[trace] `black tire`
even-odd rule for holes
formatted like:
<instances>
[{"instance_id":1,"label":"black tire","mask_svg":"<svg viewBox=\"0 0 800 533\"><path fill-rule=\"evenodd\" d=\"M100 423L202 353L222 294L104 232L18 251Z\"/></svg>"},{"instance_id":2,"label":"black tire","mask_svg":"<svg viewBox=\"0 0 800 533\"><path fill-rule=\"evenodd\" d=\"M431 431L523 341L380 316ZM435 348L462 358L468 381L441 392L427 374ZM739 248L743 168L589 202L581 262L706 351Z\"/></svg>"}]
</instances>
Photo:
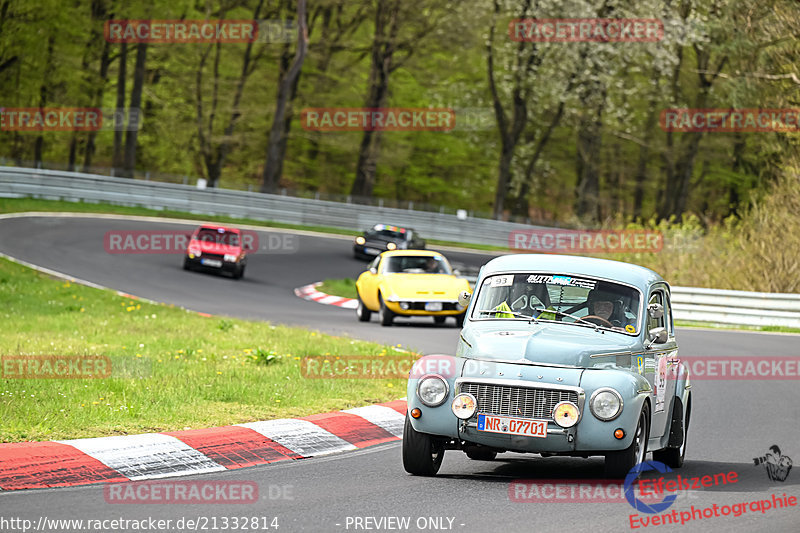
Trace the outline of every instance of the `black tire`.
<instances>
[{"instance_id":1,"label":"black tire","mask_svg":"<svg viewBox=\"0 0 800 533\"><path fill-rule=\"evenodd\" d=\"M383 300L382 295L379 295L379 303L380 307L379 313L380 321L382 326L391 326L394 318L394 314L391 310L387 308Z\"/></svg>"},{"instance_id":2,"label":"black tire","mask_svg":"<svg viewBox=\"0 0 800 533\"><path fill-rule=\"evenodd\" d=\"M444 316L434 316L433 318L435 324L440 325L444 323L446 319L446 317Z\"/></svg>"},{"instance_id":3,"label":"black tire","mask_svg":"<svg viewBox=\"0 0 800 533\"><path fill-rule=\"evenodd\" d=\"M605 457L605 476L608 478L618 479L625 478L631 469L637 464L644 461L647 453L647 440L649 436L649 411L646 405L640 413L631 445L627 448L619 451L609 452Z\"/></svg>"},{"instance_id":4,"label":"black tire","mask_svg":"<svg viewBox=\"0 0 800 533\"><path fill-rule=\"evenodd\" d=\"M191 270L191 266L188 259L185 259L183 263L183 270L189 271Z\"/></svg>"},{"instance_id":5,"label":"black tire","mask_svg":"<svg viewBox=\"0 0 800 533\"><path fill-rule=\"evenodd\" d=\"M402 446L402 456L404 469L412 475L433 476L438 472L443 460L444 452L444 445L432 436L427 434L418 432L412 427L408 414L406 414Z\"/></svg>"},{"instance_id":6,"label":"black tire","mask_svg":"<svg viewBox=\"0 0 800 533\"><path fill-rule=\"evenodd\" d=\"M245 267L240 265L241 266L237 266L233 273L233 278L238 280L242 278L244 274Z\"/></svg>"},{"instance_id":7,"label":"black tire","mask_svg":"<svg viewBox=\"0 0 800 533\"><path fill-rule=\"evenodd\" d=\"M480 447L469 447L465 449L466 456L472 460L487 461L491 461L495 459L497 455L497 452L484 448Z\"/></svg>"},{"instance_id":8,"label":"black tire","mask_svg":"<svg viewBox=\"0 0 800 533\"><path fill-rule=\"evenodd\" d=\"M359 295L357 296L358 305L356 312L359 322L366 322L370 321L372 311L367 308L364 304Z\"/></svg>"},{"instance_id":9,"label":"black tire","mask_svg":"<svg viewBox=\"0 0 800 533\"><path fill-rule=\"evenodd\" d=\"M464 323L466 312L455 316L456 326L460 328L462 328Z\"/></svg>"},{"instance_id":10,"label":"black tire","mask_svg":"<svg viewBox=\"0 0 800 533\"><path fill-rule=\"evenodd\" d=\"M682 421L682 443L678 448L669 447L653 452L653 460L660 462L671 468L681 468L684 464L686 449L690 416L690 402L689 407L686 412L685 420Z\"/></svg>"}]
</instances>

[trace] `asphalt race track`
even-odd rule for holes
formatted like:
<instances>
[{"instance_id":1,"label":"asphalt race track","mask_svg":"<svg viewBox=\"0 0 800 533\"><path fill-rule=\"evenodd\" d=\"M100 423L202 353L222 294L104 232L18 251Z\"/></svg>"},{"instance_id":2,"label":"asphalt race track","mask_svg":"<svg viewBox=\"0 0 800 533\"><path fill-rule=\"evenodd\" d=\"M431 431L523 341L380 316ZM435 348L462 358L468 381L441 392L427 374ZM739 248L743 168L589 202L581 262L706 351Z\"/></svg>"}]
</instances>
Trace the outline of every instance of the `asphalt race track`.
<instances>
[{"instance_id":1,"label":"asphalt race track","mask_svg":"<svg viewBox=\"0 0 800 533\"><path fill-rule=\"evenodd\" d=\"M224 517L278 517L279 532L308 531L467 531L471 532L630 531L633 509L627 502L585 503L552 500L545 503L515 502L508 491L514 479L560 480L601 478L603 459L549 458L505 453L492 462L471 461L461 452L448 452L437 478L411 477L402 470L399 442L343 454L198 476L191 479L256 481L262 498L259 504L221 505L122 505L105 503L102 485L0 493L0 516L26 518L37 524L39 518L158 519L216 517L219 532ZM350 239L300 234L298 252L291 254L259 254L250 256L243 280L181 270L181 255L114 255L105 252L102 239L107 230L192 229L164 222L66 217L0 218L0 251L18 259L139 296L203 312L300 325L324 332L395 344L429 353L453 353L458 333L451 319L442 327L427 319L399 320L395 327L383 328L375 321L359 324L353 311L302 300L293 295L294 288L326 278L355 277L366 264L352 258ZM737 471L738 483L695 491L682 491L668 512L770 499L772 494L800 497L800 467L795 467L784 482L770 481L763 467L756 467L752 461L775 443L796 462L800 460L800 411L797 381L702 380L693 382L693 409L686 463L679 473L683 476L700 476ZM735 356L798 355L799 336L681 329L677 334L682 355ZM800 508L793 507L697 520L676 526L652 525L639 531L800 531ZM450 260L477 267L491 257L477 253L446 252ZM363 518L411 517L408 528L396 522L364 522Z\"/></svg>"}]
</instances>

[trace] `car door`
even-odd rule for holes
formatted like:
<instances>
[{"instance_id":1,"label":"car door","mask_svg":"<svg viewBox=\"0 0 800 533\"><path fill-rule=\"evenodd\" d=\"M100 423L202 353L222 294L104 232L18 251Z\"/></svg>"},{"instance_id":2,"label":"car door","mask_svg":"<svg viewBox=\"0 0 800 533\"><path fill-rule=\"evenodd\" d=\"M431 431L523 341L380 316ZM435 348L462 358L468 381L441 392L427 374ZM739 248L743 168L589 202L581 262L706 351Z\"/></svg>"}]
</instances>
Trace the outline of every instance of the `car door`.
<instances>
[{"instance_id":1,"label":"car door","mask_svg":"<svg viewBox=\"0 0 800 533\"><path fill-rule=\"evenodd\" d=\"M656 328L665 328L667 332L667 339L665 343L652 343L648 341L649 347L645 352L645 376L652 388L651 397L651 419L650 438L659 437L668 431L668 427L675 390L675 380L670 378L668 370L671 361L677 358L677 344L675 338L668 290L665 284L657 284L652 287L648 299L648 309L646 313L646 333ZM655 316L651 309L652 304L657 304L663 311L659 316Z\"/></svg>"},{"instance_id":2,"label":"car door","mask_svg":"<svg viewBox=\"0 0 800 533\"><path fill-rule=\"evenodd\" d=\"M366 271L359 277L359 282L357 288L360 296L365 306L373 311L378 310L379 306L377 295L378 278L380 274L377 274L381 256L377 256L369 264Z\"/></svg>"}]
</instances>

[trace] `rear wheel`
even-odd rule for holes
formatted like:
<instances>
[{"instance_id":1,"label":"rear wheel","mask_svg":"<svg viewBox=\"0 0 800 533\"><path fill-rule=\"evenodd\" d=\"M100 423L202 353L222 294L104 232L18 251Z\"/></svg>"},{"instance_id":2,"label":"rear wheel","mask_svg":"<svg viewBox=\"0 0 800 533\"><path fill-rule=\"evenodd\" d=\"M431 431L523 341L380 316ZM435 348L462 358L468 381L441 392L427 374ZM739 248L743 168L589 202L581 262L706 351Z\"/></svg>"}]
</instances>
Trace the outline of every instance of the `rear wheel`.
<instances>
[{"instance_id":1,"label":"rear wheel","mask_svg":"<svg viewBox=\"0 0 800 533\"><path fill-rule=\"evenodd\" d=\"M664 449L653 452L653 460L661 462L671 468L679 468L683 466L685 458L686 449L690 414L689 408L687 408L685 417L673 420L673 424L680 423L680 428L675 428L671 431L678 431L682 432L682 436L681 445L676 448L669 447Z\"/></svg>"},{"instance_id":2,"label":"rear wheel","mask_svg":"<svg viewBox=\"0 0 800 533\"><path fill-rule=\"evenodd\" d=\"M402 446L403 468L412 475L432 476L437 473L442 463L444 454L444 444L428 434L418 432L412 427L408 414L406 414Z\"/></svg>"},{"instance_id":3,"label":"rear wheel","mask_svg":"<svg viewBox=\"0 0 800 533\"><path fill-rule=\"evenodd\" d=\"M605 473L607 478L624 478L635 465L644 461L647 451L647 441L649 434L649 410L645 405L640 414L630 447L623 450L611 452L605 455Z\"/></svg>"},{"instance_id":4,"label":"rear wheel","mask_svg":"<svg viewBox=\"0 0 800 533\"><path fill-rule=\"evenodd\" d=\"M381 295L379 295L379 305L380 303L379 313L380 321L382 326L391 326L393 322L394 317L394 313L386 307L385 303Z\"/></svg>"},{"instance_id":5,"label":"rear wheel","mask_svg":"<svg viewBox=\"0 0 800 533\"><path fill-rule=\"evenodd\" d=\"M371 315L371 311L364 304L359 295L357 298L358 304L356 311L357 317L360 322L366 322L370 321Z\"/></svg>"}]
</instances>

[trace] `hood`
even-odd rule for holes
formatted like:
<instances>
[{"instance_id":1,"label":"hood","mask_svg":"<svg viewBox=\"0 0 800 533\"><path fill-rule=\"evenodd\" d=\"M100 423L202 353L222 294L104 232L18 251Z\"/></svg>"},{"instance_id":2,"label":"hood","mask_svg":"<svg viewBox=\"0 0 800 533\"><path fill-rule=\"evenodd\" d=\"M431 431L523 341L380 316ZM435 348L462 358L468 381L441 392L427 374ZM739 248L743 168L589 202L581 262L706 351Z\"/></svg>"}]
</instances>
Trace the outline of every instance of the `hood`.
<instances>
[{"instance_id":1,"label":"hood","mask_svg":"<svg viewBox=\"0 0 800 533\"><path fill-rule=\"evenodd\" d=\"M414 299L429 299L456 300L460 292L469 289L467 280L444 274L404 273L386 274L383 281L384 292L389 295L394 294L401 298Z\"/></svg>"},{"instance_id":2,"label":"hood","mask_svg":"<svg viewBox=\"0 0 800 533\"><path fill-rule=\"evenodd\" d=\"M239 255L241 252L241 247L224 244L211 241L195 240L190 241L190 247L198 247L204 253L223 254L228 254Z\"/></svg>"},{"instance_id":3,"label":"hood","mask_svg":"<svg viewBox=\"0 0 800 533\"><path fill-rule=\"evenodd\" d=\"M629 353L635 350L637 338L602 330L596 332L593 328L562 324L550 324L540 323L522 327L518 323L513 326L498 324L474 327L464 332L464 339L472 346L471 355L476 358L512 361L523 359L536 363L567 365L585 368L594 367L596 363L607 362L607 358L591 359L591 355L606 353L623 352Z\"/></svg>"}]
</instances>

